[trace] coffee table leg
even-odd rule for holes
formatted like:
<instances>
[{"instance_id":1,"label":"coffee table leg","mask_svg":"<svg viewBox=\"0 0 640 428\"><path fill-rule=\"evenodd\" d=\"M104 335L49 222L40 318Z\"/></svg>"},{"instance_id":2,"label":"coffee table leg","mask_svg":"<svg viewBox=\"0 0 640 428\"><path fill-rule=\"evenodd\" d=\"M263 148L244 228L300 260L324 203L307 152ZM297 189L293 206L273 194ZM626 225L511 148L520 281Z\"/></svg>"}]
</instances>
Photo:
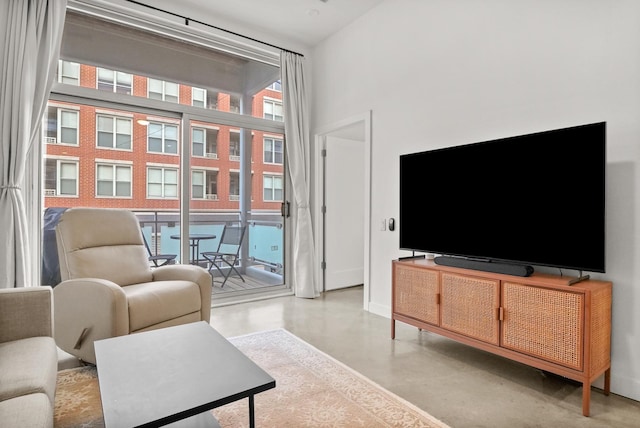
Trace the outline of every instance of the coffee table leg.
<instances>
[{"instance_id":1,"label":"coffee table leg","mask_svg":"<svg viewBox=\"0 0 640 428\"><path fill-rule=\"evenodd\" d=\"M248 397L249 401L249 418L250 428L255 428L255 420L254 401L254 397L255 396L251 395Z\"/></svg>"}]
</instances>

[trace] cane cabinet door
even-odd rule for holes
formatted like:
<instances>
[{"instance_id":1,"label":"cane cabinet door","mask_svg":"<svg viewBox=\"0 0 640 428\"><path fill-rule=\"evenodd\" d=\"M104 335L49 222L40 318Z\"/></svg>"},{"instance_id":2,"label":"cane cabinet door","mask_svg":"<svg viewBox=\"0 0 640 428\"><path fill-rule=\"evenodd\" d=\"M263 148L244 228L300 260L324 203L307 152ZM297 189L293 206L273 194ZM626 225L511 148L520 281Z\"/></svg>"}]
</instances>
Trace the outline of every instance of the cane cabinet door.
<instances>
[{"instance_id":1,"label":"cane cabinet door","mask_svg":"<svg viewBox=\"0 0 640 428\"><path fill-rule=\"evenodd\" d=\"M393 299L393 312L402 315L413 318L417 320L435 325L439 325L439 307L438 303L439 283L439 272L435 271L408 266L396 265L394 271L395 280Z\"/></svg>"}]
</instances>

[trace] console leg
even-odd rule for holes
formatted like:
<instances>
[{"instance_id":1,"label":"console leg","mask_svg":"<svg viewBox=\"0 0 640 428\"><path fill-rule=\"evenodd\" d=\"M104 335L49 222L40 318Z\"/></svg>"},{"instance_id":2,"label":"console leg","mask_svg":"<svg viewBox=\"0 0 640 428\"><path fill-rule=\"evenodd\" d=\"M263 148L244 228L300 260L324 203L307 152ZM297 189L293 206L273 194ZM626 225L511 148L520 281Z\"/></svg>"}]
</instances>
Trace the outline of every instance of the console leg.
<instances>
[{"instance_id":1,"label":"console leg","mask_svg":"<svg viewBox=\"0 0 640 428\"><path fill-rule=\"evenodd\" d=\"M395 339L395 319L392 319L391 322L391 338L392 340Z\"/></svg>"},{"instance_id":2,"label":"console leg","mask_svg":"<svg viewBox=\"0 0 640 428\"><path fill-rule=\"evenodd\" d=\"M611 374L611 370L610 368L606 370L604 374L605 375L604 380L604 394L608 396L610 393L610 386Z\"/></svg>"},{"instance_id":3,"label":"console leg","mask_svg":"<svg viewBox=\"0 0 640 428\"><path fill-rule=\"evenodd\" d=\"M582 405L583 415L588 417L590 413L590 403L591 387L590 383L586 382L583 382L583 396Z\"/></svg>"}]
</instances>

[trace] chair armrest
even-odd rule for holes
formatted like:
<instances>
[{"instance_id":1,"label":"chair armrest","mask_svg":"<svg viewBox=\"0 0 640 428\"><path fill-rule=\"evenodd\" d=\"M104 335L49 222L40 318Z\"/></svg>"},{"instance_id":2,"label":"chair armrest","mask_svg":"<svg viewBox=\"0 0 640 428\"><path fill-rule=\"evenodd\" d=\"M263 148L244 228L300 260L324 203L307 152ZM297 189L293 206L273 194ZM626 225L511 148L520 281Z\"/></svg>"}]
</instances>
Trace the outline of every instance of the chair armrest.
<instances>
[{"instance_id":1,"label":"chair armrest","mask_svg":"<svg viewBox=\"0 0 640 428\"><path fill-rule=\"evenodd\" d=\"M206 269L195 265L179 264L174 265L167 265L152 269L153 281L178 280L184 280L194 282L199 286L200 290L202 306L201 307L201 320L210 323L211 303L212 281L211 276Z\"/></svg>"},{"instance_id":2,"label":"chair armrest","mask_svg":"<svg viewBox=\"0 0 640 428\"><path fill-rule=\"evenodd\" d=\"M125 293L120 286L108 280L95 278L82 278L63 281L54 288L55 339L58 346L65 351L87 362L95 363L95 354L93 342L97 340L129 334L129 322L128 305Z\"/></svg>"},{"instance_id":3,"label":"chair armrest","mask_svg":"<svg viewBox=\"0 0 640 428\"><path fill-rule=\"evenodd\" d=\"M31 337L44 336L53 337L53 307L52 288L48 286L35 286L16 288L0 289L0 343Z\"/></svg>"}]
</instances>

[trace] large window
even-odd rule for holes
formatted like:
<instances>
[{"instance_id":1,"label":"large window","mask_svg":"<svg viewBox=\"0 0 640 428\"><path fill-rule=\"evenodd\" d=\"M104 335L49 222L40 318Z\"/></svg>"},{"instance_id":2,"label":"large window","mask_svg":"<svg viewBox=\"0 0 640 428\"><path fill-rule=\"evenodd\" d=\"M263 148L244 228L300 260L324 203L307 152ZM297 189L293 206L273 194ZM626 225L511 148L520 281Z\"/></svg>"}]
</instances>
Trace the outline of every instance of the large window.
<instances>
[{"instance_id":1,"label":"large window","mask_svg":"<svg viewBox=\"0 0 640 428\"><path fill-rule=\"evenodd\" d=\"M170 168L149 167L147 170L147 196L150 198L165 198L176 199L178 196L178 169Z\"/></svg>"},{"instance_id":2,"label":"large window","mask_svg":"<svg viewBox=\"0 0 640 428\"><path fill-rule=\"evenodd\" d=\"M78 196L78 161L74 160L65 160L61 159L47 158L45 162L44 192L46 196Z\"/></svg>"},{"instance_id":3,"label":"large window","mask_svg":"<svg viewBox=\"0 0 640 428\"><path fill-rule=\"evenodd\" d=\"M227 43L224 51L216 50L219 41L189 27L157 26L149 14L119 15L118 20L101 19L79 1L78 8L67 14L57 81L53 84L47 112L43 122L43 140L46 163L43 173L44 208L86 206L128 209L139 215L142 232L157 249L177 255L178 262L198 262L190 250L189 233L212 233L219 236L225 224L241 224L249 226L239 269L280 274L275 282L281 285L284 261L281 242L285 229L279 203L262 199L264 175L286 176L282 159L284 135L278 52L242 45L237 50ZM216 250L218 241L201 242L201 251ZM112 46L126 46L127 53L140 51L140 55L123 54ZM187 34L193 30L198 41L190 41ZM262 114L266 99L268 115Z\"/></svg>"},{"instance_id":4,"label":"large window","mask_svg":"<svg viewBox=\"0 0 640 428\"><path fill-rule=\"evenodd\" d=\"M148 126L148 151L151 152L171 154L178 154L178 126L176 125L161 123L150 123Z\"/></svg>"},{"instance_id":5,"label":"large window","mask_svg":"<svg viewBox=\"0 0 640 428\"><path fill-rule=\"evenodd\" d=\"M106 164L97 164L97 170L96 175L97 179L96 188L96 196L101 197L131 197L132 181L132 175L131 166L126 165Z\"/></svg>"},{"instance_id":6,"label":"large window","mask_svg":"<svg viewBox=\"0 0 640 428\"><path fill-rule=\"evenodd\" d=\"M97 115L97 147L127 150L131 150L132 122L130 118L121 118L113 116Z\"/></svg>"}]
</instances>

